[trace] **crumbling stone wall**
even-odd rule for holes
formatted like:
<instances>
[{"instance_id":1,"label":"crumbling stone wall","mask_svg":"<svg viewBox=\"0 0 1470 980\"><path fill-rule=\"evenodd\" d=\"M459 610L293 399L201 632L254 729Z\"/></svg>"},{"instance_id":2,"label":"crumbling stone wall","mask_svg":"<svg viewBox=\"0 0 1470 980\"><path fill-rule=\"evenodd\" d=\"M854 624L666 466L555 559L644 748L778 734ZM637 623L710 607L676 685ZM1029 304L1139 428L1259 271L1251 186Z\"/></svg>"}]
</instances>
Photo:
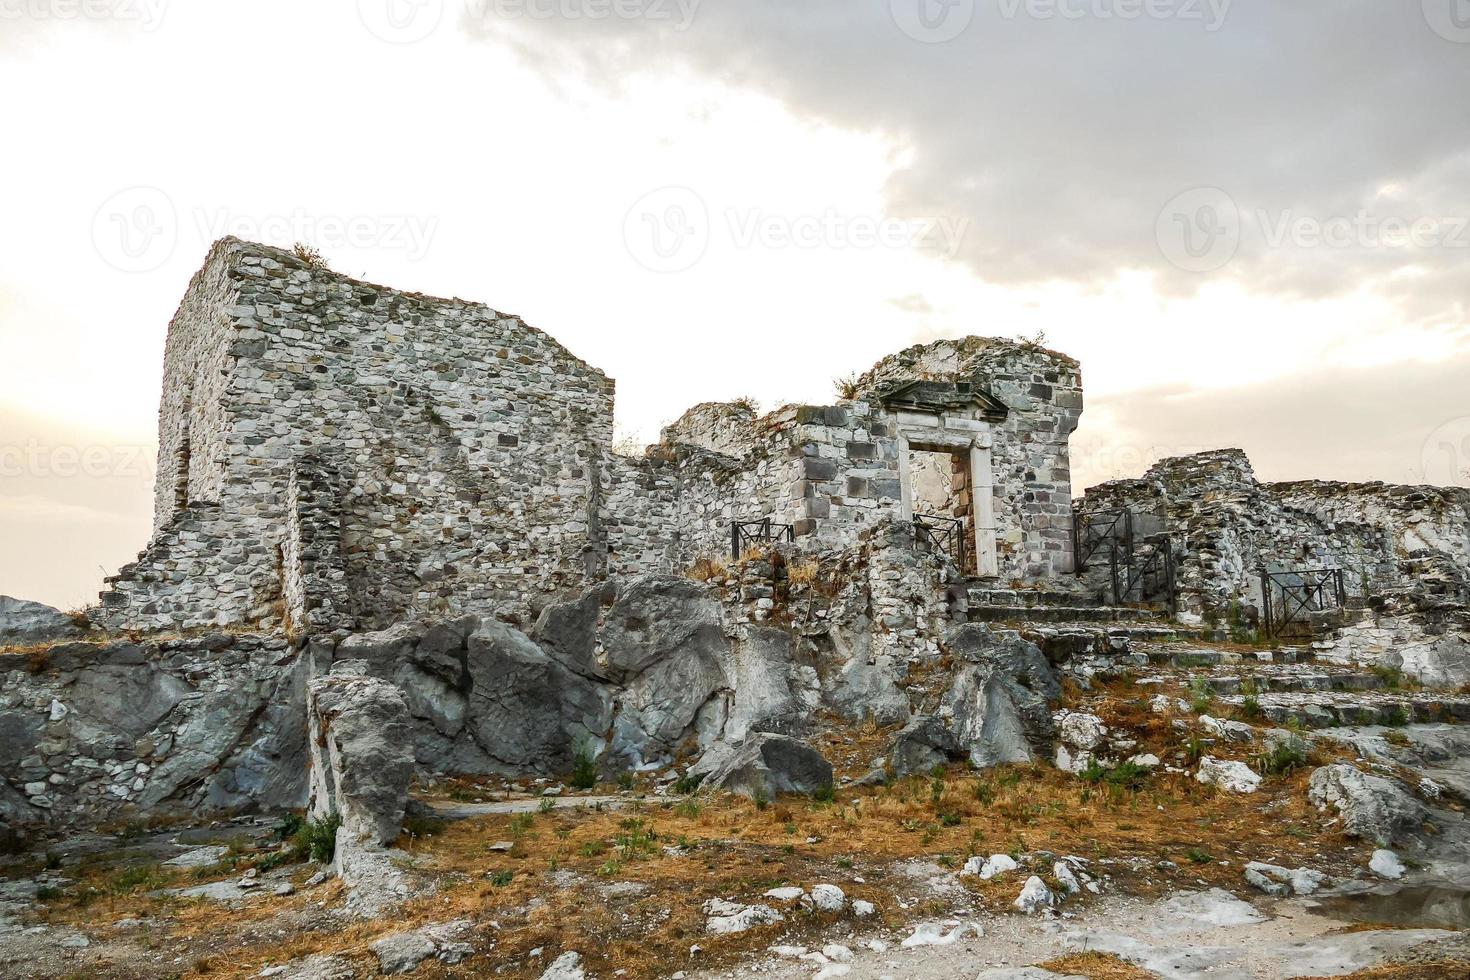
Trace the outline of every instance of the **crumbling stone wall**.
<instances>
[{"instance_id":1,"label":"crumbling stone wall","mask_svg":"<svg viewBox=\"0 0 1470 980\"><path fill-rule=\"evenodd\" d=\"M1226 616L1233 607L1262 608L1260 569L1342 568L1346 591L1362 606L1373 595L1414 585L1416 575L1404 562L1419 551L1439 554L1458 567L1470 568L1467 539L1468 492L1456 489L1306 481L1260 484L1245 454L1232 448L1163 460L1151 467L1140 480L1113 481L1087 490L1080 507L1092 514L1125 509L1144 516L1142 527L1167 531L1180 551L1178 573L1181 616L1191 619Z\"/></svg>"},{"instance_id":2,"label":"crumbling stone wall","mask_svg":"<svg viewBox=\"0 0 1470 980\"><path fill-rule=\"evenodd\" d=\"M948 376L974 383L1008 406L1009 415L993 427L959 411L937 428L968 443L982 434L994 473L976 468L986 519L1000 537L999 574L1012 579L1044 578L1068 567L1071 552L1068 439L1082 408L1076 362L1026 344L972 338L917 347L881 362L858 386L859 397L831 406L787 406L759 419L748 404L701 404L667 429L663 443L639 459L612 453L613 382L523 321L476 303L422 296L355 281L276 249L224 238L197 273L170 328L160 409L160 463L153 538L142 554L110 579L97 619L108 628L160 630L242 624L299 631L380 627L410 616L488 613L526 622L548 603L613 574L681 571L699 558L727 555L732 521L766 519L793 526L802 551L849 548L878 521L903 516L903 418L884 408L883 393L896 380ZM954 499L970 490L961 466Z\"/></svg>"},{"instance_id":3,"label":"crumbling stone wall","mask_svg":"<svg viewBox=\"0 0 1470 980\"><path fill-rule=\"evenodd\" d=\"M1083 407L1081 371L1078 361L1034 344L995 338L968 337L912 347L884 359L856 382L859 392L870 399L888 385L915 378L950 381L973 381L1009 408L1007 419L992 425L993 445L991 449L1000 571L1002 579L1039 580L1072 571L1072 496L1069 441L1079 422Z\"/></svg>"},{"instance_id":4,"label":"crumbling stone wall","mask_svg":"<svg viewBox=\"0 0 1470 980\"><path fill-rule=\"evenodd\" d=\"M478 304L426 297L354 281L273 249L225 239L214 248L171 325L160 419L161 463L154 542L137 564L121 570L103 607L108 625L153 628L257 620L279 603L289 474L293 459L309 450L327 448L339 454L340 550L357 621L384 624L409 613L534 605L536 597L580 586L593 570L598 465L612 438L613 382L519 319ZM205 508L170 507L183 472L168 462L188 457L188 497Z\"/></svg>"}]
</instances>

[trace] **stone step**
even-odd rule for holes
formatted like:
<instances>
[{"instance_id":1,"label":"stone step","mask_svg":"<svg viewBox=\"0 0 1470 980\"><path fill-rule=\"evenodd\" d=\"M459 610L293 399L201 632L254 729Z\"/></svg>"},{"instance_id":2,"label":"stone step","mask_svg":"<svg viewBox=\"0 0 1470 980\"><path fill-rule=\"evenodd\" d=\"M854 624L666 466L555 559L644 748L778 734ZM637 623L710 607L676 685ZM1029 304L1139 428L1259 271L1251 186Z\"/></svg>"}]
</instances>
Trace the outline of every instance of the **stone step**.
<instances>
[{"instance_id":1,"label":"stone step","mask_svg":"<svg viewBox=\"0 0 1470 980\"><path fill-rule=\"evenodd\" d=\"M1310 663L1315 658L1311 650L1298 648L1287 648L1253 651L1235 651L1181 645L1177 647L1165 647L1147 650L1148 663L1155 666L1165 666L1188 669L1261 663L1284 664Z\"/></svg>"},{"instance_id":2,"label":"stone step","mask_svg":"<svg viewBox=\"0 0 1470 980\"><path fill-rule=\"evenodd\" d=\"M1023 637L1038 645L1052 663L1064 663L1073 657L1106 656L1120 658L1133 656L1137 644L1170 644L1182 638L1199 638L1191 628L1161 622L1156 625L1148 623L1105 625L1090 623L1024 624L1018 629ZM1140 664L1145 662L1140 655Z\"/></svg>"},{"instance_id":3,"label":"stone step","mask_svg":"<svg viewBox=\"0 0 1470 980\"><path fill-rule=\"evenodd\" d=\"M1096 607L1102 604L1095 594L1047 589L999 589L983 586L972 585L968 590L971 606L1019 607L1031 608L1039 606Z\"/></svg>"},{"instance_id":4,"label":"stone step","mask_svg":"<svg viewBox=\"0 0 1470 980\"><path fill-rule=\"evenodd\" d=\"M1432 692L1366 692L1265 693L1255 696L1262 716L1278 726L1295 722L1307 728L1326 728L1344 726L1427 724L1432 723L1470 724L1470 696ZM1220 704L1238 708L1244 703L1244 695L1231 695L1218 698Z\"/></svg>"},{"instance_id":5,"label":"stone step","mask_svg":"<svg viewBox=\"0 0 1470 980\"><path fill-rule=\"evenodd\" d=\"M1307 672L1297 671L1279 674L1260 672L1241 675L1204 676L1204 680L1217 694L1226 695L1241 694L1244 685L1248 680L1259 693L1269 692L1364 691L1384 690L1388 685L1384 679L1372 673L1351 671L1331 672L1314 670Z\"/></svg>"},{"instance_id":6,"label":"stone step","mask_svg":"<svg viewBox=\"0 0 1470 980\"><path fill-rule=\"evenodd\" d=\"M1148 622L1165 620L1164 614L1156 610L1127 607L1045 606L1028 607L989 605L970 605L968 612L969 622L1072 623Z\"/></svg>"}]
</instances>

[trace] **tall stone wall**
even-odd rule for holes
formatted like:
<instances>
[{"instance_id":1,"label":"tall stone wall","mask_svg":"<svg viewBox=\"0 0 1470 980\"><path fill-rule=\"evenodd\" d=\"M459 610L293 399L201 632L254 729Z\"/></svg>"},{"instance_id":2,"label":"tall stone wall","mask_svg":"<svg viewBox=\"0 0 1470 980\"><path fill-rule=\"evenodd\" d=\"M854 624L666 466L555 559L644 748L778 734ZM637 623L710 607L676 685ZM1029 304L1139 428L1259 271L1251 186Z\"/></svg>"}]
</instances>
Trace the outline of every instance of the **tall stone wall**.
<instances>
[{"instance_id":1,"label":"tall stone wall","mask_svg":"<svg viewBox=\"0 0 1470 980\"><path fill-rule=\"evenodd\" d=\"M288 479L293 458L316 449L330 449L340 461L341 553L358 623L387 623L406 614L498 608L530 610L537 597L579 587L596 571L597 468L612 439L612 381L518 318L460 300L437 299L366 284L302 262L289 253L226 238L215 247L172 324L160 418L161 463L155 540L138 564L122 571L103 607L108 624L160 628L249 620L280 594ZM171 506L179 476L167 463L188 456L190 499L218 508L208 515ZM209 555L216 541L246 542L225 558Z\"/></svg>"}]
</instances>

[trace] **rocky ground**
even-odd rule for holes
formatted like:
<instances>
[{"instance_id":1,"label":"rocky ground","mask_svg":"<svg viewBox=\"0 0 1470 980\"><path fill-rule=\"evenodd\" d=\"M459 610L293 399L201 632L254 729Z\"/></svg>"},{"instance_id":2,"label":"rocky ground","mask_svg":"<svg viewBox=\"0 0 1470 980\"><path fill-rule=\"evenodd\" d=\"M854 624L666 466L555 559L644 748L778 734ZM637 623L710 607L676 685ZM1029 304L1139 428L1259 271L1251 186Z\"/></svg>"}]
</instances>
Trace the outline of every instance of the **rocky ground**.
<instances>
[{"instance_id":1,"label":"rocky ground","mask_svg":"<svg viewBox=\"0 0 1470 980\"><path fill-rule=\"evenodd\" d=\"M899 729L825 721L811 739L839 776L832 798L737 796L697 788L682 767L627 775L584 791L550 780L446 780L416 785L384 905L366 913L342 878L329 876L300 827L250 820L200 827L135 825L53 839L0 865L0 975L20 977L363 977L411 971L417 976L598 977L730 976L993 977L1461 977L1469 975L1470 839L1463 812L1470 783L1463 693L1419 690L1391 673L1283 662L1290 652L1179 643L1136 644L1127 669L1066 671L1053 718L1058 732L1056 760L978 769L956 761L897 778L890 759Z\"/></svg>"}]
</instances>

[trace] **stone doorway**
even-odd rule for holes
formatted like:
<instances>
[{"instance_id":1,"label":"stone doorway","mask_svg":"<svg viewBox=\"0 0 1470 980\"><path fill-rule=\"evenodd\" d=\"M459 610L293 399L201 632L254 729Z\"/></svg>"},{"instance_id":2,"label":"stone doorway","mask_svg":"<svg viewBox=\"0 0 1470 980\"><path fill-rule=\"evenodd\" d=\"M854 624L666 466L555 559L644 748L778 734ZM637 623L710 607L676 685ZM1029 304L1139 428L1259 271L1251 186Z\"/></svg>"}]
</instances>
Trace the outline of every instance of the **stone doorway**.
<instances>
[{"instance_id":1,"label":"stone doorway","mask_svg":"<svg viewBox=\"0 0 1470 980\"><path fill-rule=\"evenodd\" d=\"M947 521L956 521L955 534L964 541L962 549L946 548L965 574L988 578L998 574L991 465L988 433L917 431L910 429L900 434L900 478L904 519L927 524L933 535L945 535ZM924 516L937 519L923 523Z\"/></svg>"}]
</instances>

